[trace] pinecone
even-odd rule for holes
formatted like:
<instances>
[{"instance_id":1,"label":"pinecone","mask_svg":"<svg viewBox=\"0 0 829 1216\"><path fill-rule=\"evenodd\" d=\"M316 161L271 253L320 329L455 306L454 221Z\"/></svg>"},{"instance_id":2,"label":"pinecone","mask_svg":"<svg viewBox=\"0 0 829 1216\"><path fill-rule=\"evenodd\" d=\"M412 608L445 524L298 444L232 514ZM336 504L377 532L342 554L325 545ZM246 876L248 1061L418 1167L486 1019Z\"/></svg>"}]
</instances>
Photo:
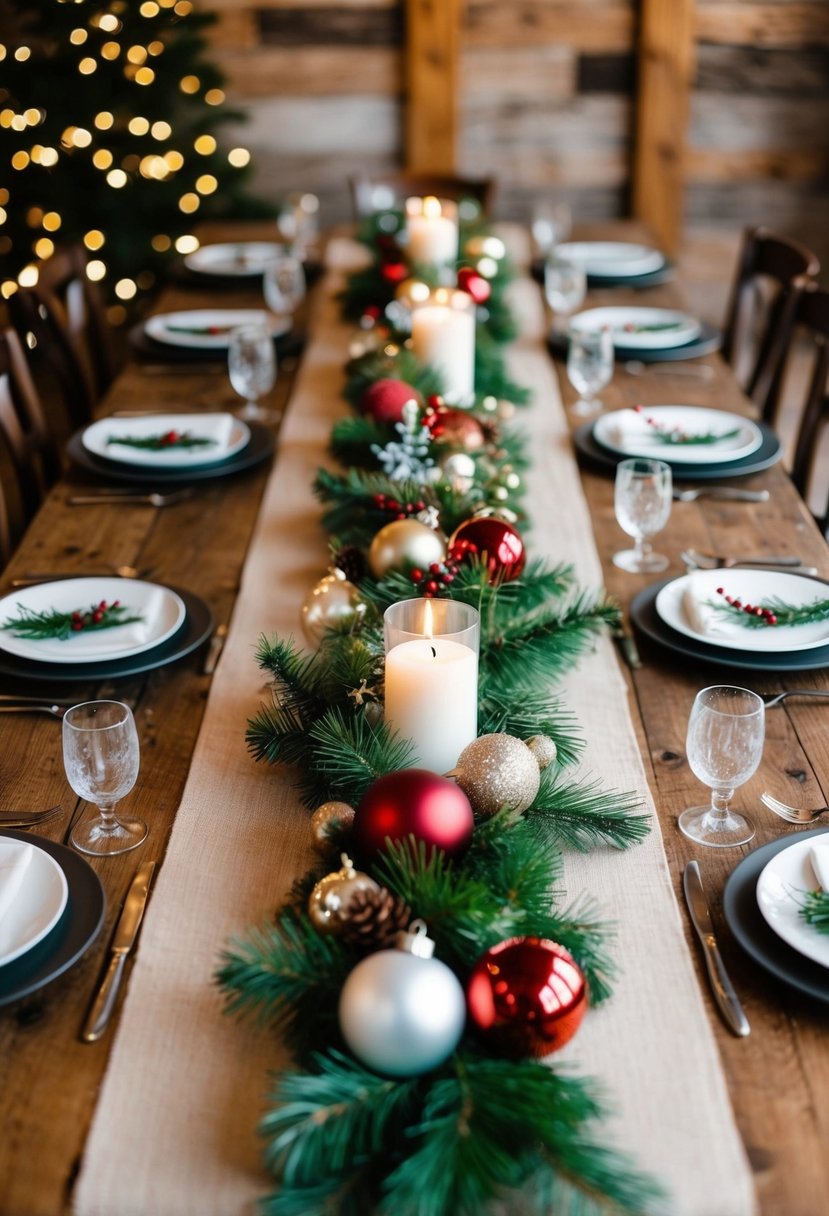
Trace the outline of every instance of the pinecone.
<instances>
[{"instance_id":1,"label":"pinecone","mask_svg":"<svg viewBox=\"0 0 829 1216\"><path fill-rule=\"evenodd\" d=\"M381 886L378 890L357 890L341 913L342 928L340 934L341 939L348 944L370 951L382 949L391 945L397 932L408 927L411 919L411 911L405 901Z\"/></svg>"},{"instance_id":2,"label":"pinecone","mask_svg":"<svg viewBox=\"0 0 829 1216\"><path fill-rule=\"evenodd\" d=\"M364 554L356 545L346 545L336 552L333 559L335 567L343 572L347 580L356 585L365 577L368 571L366 559Z\"/></svg>"}]
</instances>

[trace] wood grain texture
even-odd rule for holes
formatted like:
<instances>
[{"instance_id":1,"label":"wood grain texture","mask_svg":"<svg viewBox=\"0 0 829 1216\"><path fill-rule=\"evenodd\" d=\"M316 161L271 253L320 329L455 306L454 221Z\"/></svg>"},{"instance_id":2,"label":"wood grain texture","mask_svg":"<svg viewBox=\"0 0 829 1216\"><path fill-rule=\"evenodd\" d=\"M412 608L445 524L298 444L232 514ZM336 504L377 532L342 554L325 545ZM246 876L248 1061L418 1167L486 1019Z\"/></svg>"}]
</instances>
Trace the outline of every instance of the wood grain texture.
<instances>
[{"instance_id":1,"label":"wood grain texture","mask_svg":"<svg viewBox=\"0 0 829 1216\"><path fill-rule=\"evenodd\" d=\"M813 47L819 45L829 45L829 9L823 0L777 2L745 0L731 3L720 0L697 0L694 19L696 37L701 40L739 46L776 47Z\"/></svg>"},{"instance_id":2,"label":"wood grain texture","mask_svg":"<svg viewBox=\"0 0 829 1216\"><path fill-rule=\"evenodd\" d=\"M217 52L216 61L226 75L229 88L233 90L234 98L246 103L256 99L321 97L336 96L340 107L350 106L352 96L396 97L403 93L402 52L396 48L378 47L363 48L346 45L340 48L315 46L295 48L261 47L253 53Z\"/></svg>"},{"instance_id":3,"label":"wood grain texture","mask_svg":"<svg viewBox=\"0 0 829 1216\"><path fill-rule=\"evenodd\" d=\"M644 0L641 10L639 36L639 90L636 102L636 130L632 176L633 214L648 223L667 252L672 254L678 246L681 233L684 180L684 155L694 57L693 34L693 0Z\"/></svg>"},{"instance_id":4,"label":"wood grain texture","mask_svg":"<svg viewBox=\"0 0 829 1216\"><path fill-rule=\"evenodd\" d=\"M633 42L636 5L630 0L517 0L507 5L500 0L467 0L464 23L464 41L466 46L520 46L546 44L566 45L580 51L628 51Z\"/></svg>"},{"instance_id":5,"label":"wood grain texture","mask_svg":"<svg viewBox=\"0 0 829 1216\"><path fill-rule=\"evenodd\" d=\"M404 157L406 168L412 172L451 174L456 173L457 141L458 63L460 36L461 0L406 0L406 62L407 96Z\"/></svg>"}]
</instances>

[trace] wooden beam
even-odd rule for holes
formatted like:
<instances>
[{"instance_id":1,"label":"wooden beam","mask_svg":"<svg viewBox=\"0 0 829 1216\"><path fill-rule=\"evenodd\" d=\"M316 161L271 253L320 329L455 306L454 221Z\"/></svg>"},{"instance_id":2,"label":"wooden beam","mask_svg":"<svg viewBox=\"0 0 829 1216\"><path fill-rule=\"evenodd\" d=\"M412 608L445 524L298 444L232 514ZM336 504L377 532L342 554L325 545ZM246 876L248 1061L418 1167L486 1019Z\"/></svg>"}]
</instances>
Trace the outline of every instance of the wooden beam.
<instances>
[{"instance_id":1,"label":"wooden beam","mask_svg":"<svg viewBox=\"0 0 829 1216\"><path fill-rule=\"evenodd\" d=\"M407 88L405 159L410 172L449 174L456 172L458 68L462 0L407 0L406 12L407 24L406 50Z\"/></svg>"},{"instance_id":2,"label":"wooden beam","mask_svg":"<svg viewBox=\"0 0 829 1216\"><path fill-rule=\"evenodd\" d=\"M685 141L694 64L694 0L642 0L639 42L639 73L633 170L632 199L634 216L645 221L664 250L671 255L676 253L681 239L684 186Z\"/></svg>"}]
</instances>

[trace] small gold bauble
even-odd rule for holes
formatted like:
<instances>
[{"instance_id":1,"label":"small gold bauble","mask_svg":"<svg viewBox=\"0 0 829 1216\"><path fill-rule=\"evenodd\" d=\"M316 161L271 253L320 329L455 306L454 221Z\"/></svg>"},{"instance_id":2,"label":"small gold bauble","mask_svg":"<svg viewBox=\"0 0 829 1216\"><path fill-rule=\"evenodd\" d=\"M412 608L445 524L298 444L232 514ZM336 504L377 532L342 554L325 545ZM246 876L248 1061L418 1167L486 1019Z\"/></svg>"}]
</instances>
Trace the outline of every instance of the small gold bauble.
<instances>
[{"instance_id":1,"label":"small gold bauble","mask_svg":"<svg viewBox=\"0 0 829 1216\"><path fill-rule=\"evenodd\" d=\"M467 745L461 754L452 775L469 800L476 814L486 817L492 816L506 805L518 813L523 813L534 801L540 785L540 773L538 761L533 753L522 740L504 733L496 733L482 736Z\"/></svg>"},{"instance_id":2,"label":"small gold bauble","mask_svg":"<svg viewBox=\"0 0 829 1216\"><path fill-rule=\"evenodd\" d=\"M309 898L308 909L310 918L316 929L323 934L338 934L342 928L341 914L347 906L351 898L357 891L378 890L380 886L370 876L355 870L351 861L346 854L341 854L342 868L337 872L325 876L314 887Z\"/></svg>"},{"instance_id":3,"label":"small gold bauble","mask_svg":"<svg viewBox=\"0 0 829 1216\"><path fill-rule=\"evenodd\" d=\"M469 491L474 483L476 468L475 462L471 456L461 452L451 454L441 461L441 467L450 486L459 493L465 493Z\"/></svg>"},{"instance_id":4,"label":"small gold bauble","mask_svg":"<svg viewBox=\"0 0 829 1216\"><path fill-rule=\"evenodd\" d=\"M313 844L317 850L327 853L331 848L332 840L337 841L351 829L355 815L355 809L347 803L332 800L322 804L314 810L310 821Z\"/></svg>"},{"instance_id":5,"label":"small gold bauble","mask_svg":"<svg viewBox=\"0 0 829 1216\"><path fill-rule=\"evenodd\" d=\"M540 733L531 737L525 741L526 745L535 757L541 770L554 763L557 757L557 746L553 739Z\"/></svg>"},{"instance_id":6,"label":"small gold bauble","mask_svg":"<svg viewBox=\"0 0 829 1216\"><path fill-rule=\"evenodd\" d=\"M395 520L384 526L374 537L369 548L368 559L370 570L375 579L380 579L390 571L407 572L413 568L428 569L431 563L440 563L445 559L446 543L443 534L414 519Z\"/></svg>"},{"instance_id":7,"label":"small gold bauble","mask_svg":"<svg viewBox=\"0 0 829 1216\"><path fill-rule=\"evenodd\" d=\"M334 570L319 581L306 598L301 610L302 629L310 645L318 645L328 630L345 626L350 627L364 616L367 606L360 596L358 589L350 582L340 570Z\"/></svg>"}]
</instances>

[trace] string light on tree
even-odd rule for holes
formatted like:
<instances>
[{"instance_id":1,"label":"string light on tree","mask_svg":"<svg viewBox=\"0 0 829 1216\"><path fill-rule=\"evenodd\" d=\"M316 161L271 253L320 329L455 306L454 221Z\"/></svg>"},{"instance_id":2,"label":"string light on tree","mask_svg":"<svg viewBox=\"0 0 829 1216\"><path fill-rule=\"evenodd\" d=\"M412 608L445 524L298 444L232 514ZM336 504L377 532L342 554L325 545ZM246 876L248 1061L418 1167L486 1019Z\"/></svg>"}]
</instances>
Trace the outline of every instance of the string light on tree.
<instances>
[{"instance_id":1,"label":"string light on tree","mask_svg":"<svg viewBox=\"0 0 829 1216\"><path fill-rule=\"evenodd\" d=\"M214 133L226 119L243 117L222 109L226 101L221 73L205 56L204 30L217 19L211 13L196 13L189 0L112 5L101 0L87 0L81 5L52 0L9 0L5 42L0 47L4 75L0 87L0 159L14 170L0 200L0 295L8 299L22 282L21 273L36 260L49 256L57 244L83 242L90 251L108 247L102 286L111 299L132 299L152 285L183 237L192 241L192 217L273 215L274 207L244 194L251 154L243 148L222 149ZM96 244L87 239L90 230L101 234ZM29 217L35 211L43 217L33 224Z\"/></svg>"}]
</instances>

